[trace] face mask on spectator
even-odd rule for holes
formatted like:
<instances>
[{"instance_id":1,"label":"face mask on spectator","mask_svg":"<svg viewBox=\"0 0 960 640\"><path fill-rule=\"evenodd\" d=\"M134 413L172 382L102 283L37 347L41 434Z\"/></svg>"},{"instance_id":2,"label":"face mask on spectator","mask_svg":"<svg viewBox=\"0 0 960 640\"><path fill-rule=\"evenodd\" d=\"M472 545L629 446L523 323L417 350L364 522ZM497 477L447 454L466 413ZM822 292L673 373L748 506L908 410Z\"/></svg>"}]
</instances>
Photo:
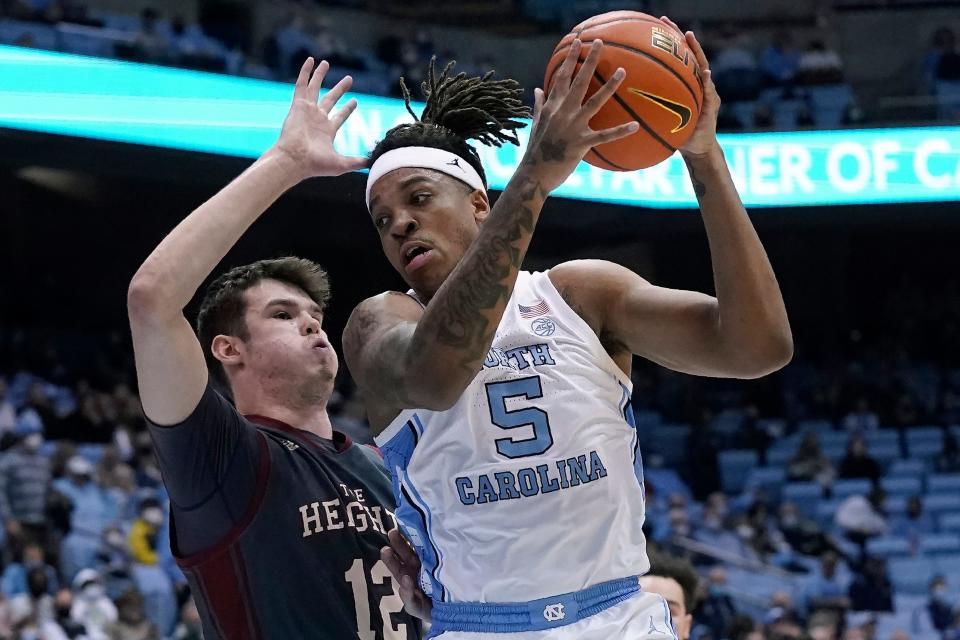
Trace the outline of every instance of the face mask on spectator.
<instances>
[{"instance_id":1,"label":"face mask on spectator","mask_svg":"<svg viewBox=\"0 0 960 640\"><path fill-rule=\"evenodd\" d=\"M107 544L113 547L120 548L125 547L126 541L122 533L116 531L112 531L106 535L106 540Z\"/></svg>"},{"instance_id":2,"label":"face mask on spectator","mask_svg":"<svg viewBox=\"0 0 960 640\"><path fill-rule=\"evenodd\" d=\"M151 507L144 510L142 517L145 522L154 526L159 526L163 523L164 517L163 511L159 508L155 507Z\"/></svg>"},{"instance_id":3,"label":"face mask on spectator","mask_svg":"<svg viewBox=\"0 0 960 640\"><path fill-rule=\"evenodd\" d=\"M81 597L91 601L99 599L105 595L105 590L103 586L97 583L92 583L83 587L81 593Z\"/></svg>"},{"instance_id":4,"label":"face mask on spectator","mask_svg":"<svg viewBox=\"0 0 960 640\"><path fill-rule=\"evenodd\" d=\"M24 446L27 451L34 452L38 451L44 442L43 435L39 433L33 433L24 438Z\"/></svg>"}]
</instances>

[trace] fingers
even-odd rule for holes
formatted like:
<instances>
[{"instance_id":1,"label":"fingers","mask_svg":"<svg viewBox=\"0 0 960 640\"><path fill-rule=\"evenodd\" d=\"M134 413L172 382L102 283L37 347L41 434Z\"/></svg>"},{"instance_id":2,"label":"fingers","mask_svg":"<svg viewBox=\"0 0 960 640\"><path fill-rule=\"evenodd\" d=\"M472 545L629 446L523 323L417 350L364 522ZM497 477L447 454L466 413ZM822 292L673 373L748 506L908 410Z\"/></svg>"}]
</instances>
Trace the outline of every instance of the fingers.
<instances>
[{"instance_id":1,"label":"fingers","mask_svg":"<svg viewBox=\"0 0 960 640\"><path fill-rule=\"evenodd\" d=\"M564 97L570 86L571 78L578 59L582 44L579 39L575 39L569 49L566 57L560 68L557 72L553 85L551 96L558 95Z\"/></svg>"},{"instance_id":2,"label":"fingers","mask_svg":"<svg viewBox=\"0 0 960 640\"><path fill-rule=\"evenodd\" d=\"M617 90L625 77L625 70L622 68L618 68L606 83L589 99L584 103L582 111L584 115L588 120L594 116L606 102Z\"/></svg>"},{"instance_id":3,"label":"fingers","mask_svg":"<svg viewBox=\"0 0 960 640\"><path fill-rule=\"evenodd\" d=\"M412 565L419 566L419 559L415 552L408 542L401 534L397 528L388 532L388 538L391 550L399 556L402 562Z\"/></svg>"},{"instance_id":4,"label":"fingers","mask_svg":"<svg viewBox=\"0 0 960 640\"><path fill-rule=\"evenodd\" d=\"M603 48L602 40L596 39L592 43L586 59L580 67L572 83L568 99L574 102L578 106L582 104L585 95L590 82L593 77Z\"/></svg>"},{"instance_id":5,"label":"fingers","mask_svg":"<svg viewBox=\"0 0 960 640\"><path fill-rule=\"evenodd\" d=\"M591 147L623 138L637 131L640 125L635 120L631 122L608 129L596 132L591 136L590 141Z\"/></svg>"},{"instance_id":6,"label":"fingers","mask_svg":"<svg viewBox=\"0 0 960 640\"><path fill-rule=\"evenodd\" d=\"M322 60L313 73L308 85L305 97L312 102L316 102L318 98L322 83L329 68L329 64L326 60Z\"/></svg>"},{"instance_id":7,"label":"fingers","mask_svg":"<svg viewBox=\"0 0 960 640\"><path fill-rule=\"evenodd\" d=\"M349 89L352 85L352 77L348 75L341 79L335 86L325 93L323 97L319 102L320 108L329 114L336 104Z\"/></svg>"},{"instance_id":8,"label":"fingers","mask_svg":"<svg viewBox=\"0 0 960 640\"><path fill-rule=\"evenodd\" d=\"M334 131L338 131L343 124L356 109L358 104L356 99L351 99L340 109L330 116L330 120L334 127ZM320 108L323 108L322 103Z\"/></svg>"},{"instance_id":9,"label":"fingers","mask_svg":"<svg viewBox=\"0 0 960 640\"><path fill-rule=\"evenodd\" d=\"M396 554L392 551L390 547L383 547L381 550L381 559L387 567L394 580L402 583L403 567Z\"/></svg>"},{"instance_id":10,"label":"fingers","mask_svg":"<svg viewBox=\"0 0 960 640\"><path fill-rule=\"evenodd\" d=\"M542 89L536 88L534 91L534 97L533 120L534 126L538 122L540 114L541 113L544 101L544 93Z\"/></svg>"},{"instance_id":11,"label":"fingers","mask_svg":"<svg viewBox=\"0 0 960 640\"><path fill-rule=\"evenodd\" d=\"M310 75L314 65L314 60L312 57L308 57L301 66L295 86L294 97L297 98L305 98Z\"/></svg>"},{"instance_id":12,"label":"fingers","mask_svg":"<svg viewBox=\"0 0 960 640\"><path fill-rule=\"evenodd\" d=\"M344 173L351 171L355 171L367 168L369 167L369 160L364 157L342 156L341 167Z\"/></svg>"},{"instance_id":13,"label":"fingers","mask_svg":"<svg viewBox=\"0 0 960 640\"><path fill-rule=\"evenodd\" d=\"M688 46L693 52L702 72L709 70L709 64L702 47L692 31L687 31L685 34L686 42Z\"/></svg>"},{"instance_id":14,"label":"fingers","mask_svg":"<svg viewBox=\"0 0 960 640\"><path fill-rule=\"evenodd\" d=\"M660 16L660 20L678 32L678 33L683 34L683 30L674 22L666 16Z\"/></svg>"}]
</instances>

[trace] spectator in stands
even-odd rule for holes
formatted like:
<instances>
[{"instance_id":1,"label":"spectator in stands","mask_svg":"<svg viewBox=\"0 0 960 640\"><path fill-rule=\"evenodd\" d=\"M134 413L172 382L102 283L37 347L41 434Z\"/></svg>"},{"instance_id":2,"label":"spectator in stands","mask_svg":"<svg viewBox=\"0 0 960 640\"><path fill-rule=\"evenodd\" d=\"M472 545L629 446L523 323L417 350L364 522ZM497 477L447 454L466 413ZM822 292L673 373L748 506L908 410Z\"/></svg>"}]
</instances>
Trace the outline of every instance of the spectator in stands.
<instances>
[{"instance_id":1,"label":"spectator in stands","mask_svg":"<svg viewBox=\"0 0 960 640\"><path fill-rule=\"evenodd\" d=\"M803 590L806 610L811 614L822 609L835 614L840 614L850 608L849 590L851 579L840 572L840 559L836 553L829 551L821 556L818 569L809 577Z\"/></svg>"},{"instance_id":2,"label":"spectator in stands","mask_svg":"<svg viewBox=\"0 0 960 640\"><path fill-rule=\"evenodd\" d=\"M870 404L867 398L860 396L856 402L855 409L849 413L843 418L842 423L845 430L851 432L863 432L874 431L879 428L879 417L876 412L871 409Z\"/></svg>"},{"instance_id":3,"label":"spectator in stands","mask_svg":"<svg viewBox=\"0 0 960 640\"><path fill-rule=\"evenodd\" d=\"M800 53L796 47L791 32L784 29L776 32L770 44L763 52L760 59L760 68L763 87L782 89L785 95L792 91L799 64Z\"/></svg>"},{"instance_id":4,"label":"spectator in stands","mask_svg":"<svg viewBox=\"0 0 960 640\"><path fill-rule=\"evenodd\" d=\"M685 560L661 553L651 553L650 558L651 566L649 571L639 579L643 591L657 594L663 597L670 611L677 640L689 640L693 624L692 613L696 606L696 599L699 577L690 563Z\"/></svg>"},{"instance_id":5,"label":"spectator in stands","mask_svg":"<svg viewBox=\"0 0 960 640\"><path fill-rule=\"evenodd\" d=\"M960 80L960 68L958 64L956 48L956 35L950 27L945 26L936 30L931 39L930 47L924 57L922 67L922 77L925 91L930 94L936 94L936 85L939 80Z\"/></svg>"},{"instance_id":6,"label":"spectator in stands","mask_svg":"<svg viewBox=\"0 0 960 640\"><path fill-rule=\"evenodd\" d=\"M139 564L148 565L156 565L158 561L158 534L164 520L164 515L159 501L154 498L147 498L141 502L140 515L132 524L128 539L133 560Z\"/></svg>"},{"instance_id":7,"label":"spectator in stands","mask_svg":"<svg viewBox=\"0 0 960 640\"><path fill-rule=\"evenodd\" d=\"M935 575L929 585L929 598L927 607L932 625L940 634L945 634L953 624L955 617L954 607L950 600L946 578L942 575Z\"/></svg>"},{"instance_id":8,"label":"spectator in stands","mask_svg":"<svg viewBox=\"0 0 960 640\"><path fill-rule=\"evenodd\" d=\"M116 600L116 604L118 612L118 620L108 627L108 637L112 640L160 640L160 634L157 628L146 616L144 609L144 598L137 590L129 590Z\"/></svg>"},{"instance_id":9,"label":"spectator in stands","mask_svg":"<svg viewBox=\"0 0 960 640\"><path fill-rule=\"evenodd\" d=\"M850 608L855 611L893 612L893 586L888 574L885 561L881 558L868 556L863 562L852 583L849 590Z\"/></svg>"},{"instance_id":10,"label":"spectator in stands","mask_svg":"<svg viewBox=\"0 0 960 640\"><path fill-rule=\"evenodd\" d=\"M50 594L54 593L58 585L57 575L55 569L46 563L43 549L38 544L32 543L23 548L22 560L12 562L6 567L0 580L0 592L5 597L10 598L28 592L29 588L27 576L31 570L38 568L43 570L47 577L48 590Z\"/></svg>"},{"instance_id":11,"label":"spectator in stands","mask_svg":"<svg viewBox=\"0 0 960 640\"><path fill-rule=\"evenodd\" d=\"M920 424L921 420L920 411L914 398L909 392L904 391L898 396L894 410L894 426L901 428L906 428Z\"/></svg>"},{"instance_id":12,"label":"spectator in stands","mask_svg":"<svg viewBox=\"0 0 960 640\"><path fill-rule=\"evenodd\" d=\"M892 536L908 538L915 546L922 537L929 534L936 533L937 529L935 520L928 512L924 511L923 498L915 494L908 499L905 513L892 521L890 528L890 532Z\"/></svg>"},{"instance_id":13,"label":"spectator in stands","mask_svg":"<svg viewBox=\"0 0 960 640\"><path fill-rule=\"evenodd\" d=\"M18 429L22 431L32 431L37 430L43 432L47 438L49 430L58 431L60 419L56 412L50 399L47 394L44 383L39 381L31 384L25 404L18 414L17 423Z\"/></svg>"},{"instance_id":14,"label":"spectator in stands","mask_svg":"<svg viewBox=\"0 0 960 640\"><path fill-rule=\"evenodd\" d=\"M817 522L804 516L800 512L795 503L785 502L780 505L778 526L781 534L789 546L797 553L804 555L817 557L830 550L835 548L832 542Z\"/></svg>"},{"instance_id":15,"label":"spectator in stands","mask_svg":"<svg viewBox=\"0 0 960 640\"><path fill-rule=\"evenodd\" d=\"M90 640L108 640L107 630L118 618L117 608L107 595L101 576L95 569L84 569L78 573L73 581L73 587L77 595L73 600L69 618L85 626Z\"/></svg>"},{"instance_id":16,"label":"spectator in stands","mask_svg":"<svg viewBox=\"0 0 960 640\"><path fill-rule=\"evenodd\" d=\"M835 523L845 534L850 540L865 547L867 540L872 537L884 534L888 529L888 524L885 518L885 512L884 505L886 497L882 489L875 488L868 497L853 495L842 501L835 512Z\"/></svg>"},{"instance_id":17,"label":"spectator in stands","mask_svg":"<svg viewBox=\"0 0 960 640\"><path fill-rule=\"evenodd\" d=\"M861 434L854 434L849 438L846 455L839 465L838 474L840 478L849 479L869 479L876 486L883 472L878 462L869 455L866 439Z\"/></svg>"},{"instance_id":18,"label":"spectator in stands","mask_svg":"<svg viewBox=\"0 0 960 640\"><path fill-rule=\"evenodd\" d=\"M197 607L193 599L190 597L181 609L180 620L173 634L173 640L203 640L201 621ZM688 639L679 636L679 640L686 640Z\"/></svg>"},{"instance_id":19,"label":"spectator in stands","mask_svg":"<svg viewBox=\"0 0 960 640\"><path fill-rule=\"evenodd\" d=\"M97 555L95 566L102 577L105 585L107 595L112 599L116 599L123 593L134 586L130 564L131 560L127 540L120 528L115 526L105 529L102 543Z\"/></svg>"},{"instance_id":20,"label":"spectator in stands","mask_svg":"<svg viewBox=\"0 0 960 640\"><path fill-rule=\"evenodd\" d=\"M811 41L806 49L800 57L797 72L798 82L806 86L839 84L843 82L844 78L842 61L839 55L835 50L829 48L822 40L817 39Z\"/></svg>"},{"instance_id":21,"label":"spectator in stands","mask_svg":"<svg viewBox=\"0 0 960 640\"><path fill-rule=\"evenodd\" d=\"M727 580L726 572L720 567L714 567L709 573L707 579L707 594L698 607L695 616L699 623L710 629L713 640L731 637L726 634L737 613L733 600L727 592L726 588Z\"/></svg>"},{"instance_id":22,"label":"spectator in stands","mask_svg":"<svg viewBox=\"0 0 960 640\"><path fill-rule=\"evenodd\" d=\"M13 613L14 625L22 634L15 637L20 638L34 630L39 633L51 634L46 637L61 637L54 635L58 632L63 632L55 622L55 613L54 600L51 594L50 584L45 570L41 567L35 567L27 573L28 591L10 598L10 606Z\"/></svg>"},{"instance_id":23,"label":"spectator in stands","mask_svg":"<svg viewBox=\"0 0 960 640\"><path fill-rule=\"evenodd\" d=\"M0 443L5 436L13 431L16 424L16 411L13 405L8 398L8 385L6 379L0 377Z\"/></svg>"},{"instance_id":24,"label":"spectator in stands","mask_svg":"<svg viewBox=\"0 0 960 640\"><path fill-rule=\"evenodd\" d=\"M61 567L65 580L71 580L82 568L92 566L99 548L104 529L118 518L117 506L110 494L93 479L93 465L86 459L81 456L73 456L67 463L67 477L54 481L54 489L67 498L72 508L70 518L70 532L63 540L61 548Z\"/></svg>"},{"instance_id":25,"label":"spectator in stands","mask_svg":"<svg viewBox=\"0 0 960 640\"><path fill-rule=\"evenodd\" d=\"M20 434L20 441L0 458L0 522L4 523L8 537L7 548L15 553L30 541L36 542L46 549L47 537L47 526L44 513L46 497L50 481L49 459L39 452L44 438L40 431L32 430Z\"/></svg>"},{"instance_id":26,"label":"spectator in stands","mask_svg":"<svg viewBox=\"0 0 960 640\"><path fill-rule=\"evenodd\" d=\"M763 621L767 626L767 632L769 637L778 639L801 638L803 634L803 629L801 625L801 619L793 604L792 598L786 591L777 591L771 597L769 608L764 616Z\"/></svg>"},{"instance_id":27,"label":"spectator in stands","mask_svg":"<svg viewBox=\"0 0 960 640\"><path fill-rule=\"evenodd\" d=\"M951 432L947 431L944 437L944 446L942 451L937 457L935 462L937 471L943 473L953 473L960 472L960 445L958 445L957 437Z\"/></svg>"},{"instance_id":28,"label":"spectator in stands","mask_svg":"<svg viewBox=\"0 0 960 640\"><path fill-rule=\"evenodd\" d=\"M135 37L134 46L137 57L142 60L156 62L162 62L170 59L171 44L168 38L160 31L160 13L152 7L146 7L140 13L140 27Z\"/></svg>"},{"instance_id":29,"label":"spectator in stands","mask_svg":"<svg viewBox=\"0 0 960 640\"><path fill-rule=\"evenodd\" d=\"M789 481L804 481L811 482L815 481L825 486L831 483L835 474L833 467L829 460L821 451L818 436L813 432L808 432L803 437L797 451L788 464L787 473Z\"/></svg>"},{"instance_id":30,"label":"spectator in stands","mask_svg":"<svg viewBox=\"0 0 960 640\"><path fill-rule=\"evenodd\" d=\"M55 622L63 631L66 637L70 639L87 640L108 640L105 636L96 634L91 632L80 622L74 619L71 615L74 601L73 592L67 588L62 588L55 593L54 600Z\"/></svg>"}]
</instances>

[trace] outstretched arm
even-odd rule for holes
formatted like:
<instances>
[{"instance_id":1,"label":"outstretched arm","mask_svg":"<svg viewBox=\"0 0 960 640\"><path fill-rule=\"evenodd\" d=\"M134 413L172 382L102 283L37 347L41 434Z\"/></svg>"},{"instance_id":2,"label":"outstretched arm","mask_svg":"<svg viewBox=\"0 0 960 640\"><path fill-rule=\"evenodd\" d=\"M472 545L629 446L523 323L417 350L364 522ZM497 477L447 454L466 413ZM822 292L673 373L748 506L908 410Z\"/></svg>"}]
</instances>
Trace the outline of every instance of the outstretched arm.
<instances>
[{"instance_id":1,"label":"outstretched arm","mask_svg":"<svg viewBox=\"0 0 960 640\"><path fill-rule=\"evenodd\" d=\"M554 282L610 343L676 370L694 374L719 377L756 378L783 367L793 355L792 336L782 296L772 266L737 193L716 136L716 122L720 104L705 55L692 32L685 33L687 43L698 59L704 78L704 108L694 133L680 152L688 168L706 228L712 260L716 297L694 292L655 287L627 269L602 261L569 262L550 271ZM664 18L665 23L679 31L675 24Z\"/></svg>"},{"instance_id":2,"label":"outstretched arm","mask_svg":"<svg viewBox=\"0 0 960 640\"><path fill-rule=\"evenodd\" d=\"M449 409L481 368L516 281L517 275L547 195L564 181L591 147L629 134L636 129L636 122L600 132L591 131L587 123L622 81L622 70L585 103L584 98L603 44L596 41L578 74L573 75L582 44L576 39L558 74L550 96L544 100L543 91L536 91L533 130L528 148L517 170L483 224L476 240L424 310L400 296L383 295L362 303L352 314L344 335L345 357L358 383L378 404L395 409L419 407L433 409ZM374 430L384 427L374 418Z\"/></svg>"},{"instance_id":3,"label":"outstretched arm","mask_svg":"<svg viewBox=\"0 0 960 640\"><path fill-rule=\"evenodd\" d=\"M312 58L305 62L296 83L293 102L278 141L241 175L189 215L159 244L134 275L128 290L128 313L131 326L140 393L146 415L156 424L175 424L186 418L197 405L206 387L207 371L202 348L182 311L204 280L251 224L285 191L307 177L337 175L365 166L364 159L343 157L333 150L333 140L337 131L357 105L352 99L341 111L331 113L337 101L349 88L351 81L347 76L318 101L321 84L329 65L322 61L311 77L314 63Z\"/></svg>"}]
</instances>

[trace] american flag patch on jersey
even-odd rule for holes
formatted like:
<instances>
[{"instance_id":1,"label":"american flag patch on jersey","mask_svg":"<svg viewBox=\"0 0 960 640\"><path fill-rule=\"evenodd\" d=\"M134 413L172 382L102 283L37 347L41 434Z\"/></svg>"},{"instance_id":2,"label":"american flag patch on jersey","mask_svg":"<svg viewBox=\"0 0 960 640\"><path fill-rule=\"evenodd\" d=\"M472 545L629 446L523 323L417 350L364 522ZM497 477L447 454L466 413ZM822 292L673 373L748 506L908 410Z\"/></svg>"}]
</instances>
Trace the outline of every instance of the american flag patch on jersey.
<instances>
[{"instance_id":1,"label":"american flag patch on jersey","mask_svg":"<svg viewBox=\"0 0 960 640\"><path fill-rule=\"evenodd\" d=\"M519 303L518 306L522 318L531 318L546 314L551 311L545 301L541 300L537 300L532 306L525 306Z\"/></svg>"}]
</instances>

